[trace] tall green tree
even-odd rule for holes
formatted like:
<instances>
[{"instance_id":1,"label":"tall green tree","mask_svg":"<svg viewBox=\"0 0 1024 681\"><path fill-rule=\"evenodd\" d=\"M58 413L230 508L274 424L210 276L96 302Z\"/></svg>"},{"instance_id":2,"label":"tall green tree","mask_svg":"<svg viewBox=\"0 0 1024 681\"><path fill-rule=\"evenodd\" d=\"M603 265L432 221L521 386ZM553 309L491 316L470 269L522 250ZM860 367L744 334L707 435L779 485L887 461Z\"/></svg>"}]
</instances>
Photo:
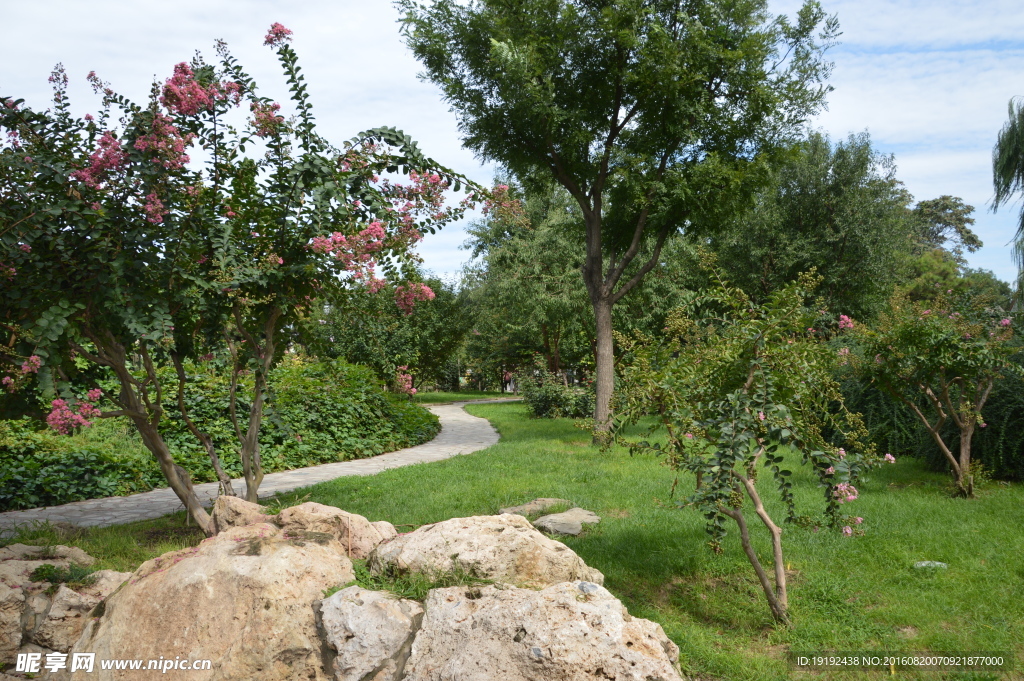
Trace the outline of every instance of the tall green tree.
<instances>
[{"instance_id":1,"label":"tall green tree","mask_svg":"<svg viewBox=\"0 0 1024 681\"><path fill-rule=\"evenodd\" d=\"M866 132L835 143L823 134L813 133L771 170L748 209L727 222L727 227L712 237L711 243L729 280L760 302L795 279L801 273L815 267L822 280L818 293L833 311L863 318L871 316L881 308L903 276L905 262L916 243L920 220L907 208L912 198L895 176L895 161L874 151ZM943 231L928 221L934 240L941 243Z\"/></svg>"},{"instance_id":2,"label":"tall green tree","mask_svg":"<svg viewBox=\"0 0 1024 681\"><path fill-rule=\"evenodd\" d=\"M838 32L836 23L812 0L803 5L794 21L768 15L766 0L525 0L521 2L437 0L429 5L400 0L407 42L425 68L424 77L439 86L458 117L465 145L483 158L499 162L518 178L546 175L565 188L579 206L583 221L582 274L596 325L596 423L599 431L607 431L614 382L612 308L658 264L662 248L669 237L711 221L707 217L730 205L738 169L753 160L757 151L793 137L806 119L823 105L830 66L821 56ZM629 267L645 256L630 276Z\"/></svg>"},{"instance_id":3,"label":"tall green tree","mask_svg":"<svg viewBox=\"0 0 1024 681\"><path fill-rule=\"evenodd\" d=\"M993 211L1010 200L1014 194L1024 193L1024 101L1011 99L1009 103L1008 121L1000 131L993 152L993 175L995 194L993 202ZM1020 296L1024 280L1024 209L1022 209L1014 242L1013 253L1019 269L1017 292Z\"/></svg>"}]
</instances>

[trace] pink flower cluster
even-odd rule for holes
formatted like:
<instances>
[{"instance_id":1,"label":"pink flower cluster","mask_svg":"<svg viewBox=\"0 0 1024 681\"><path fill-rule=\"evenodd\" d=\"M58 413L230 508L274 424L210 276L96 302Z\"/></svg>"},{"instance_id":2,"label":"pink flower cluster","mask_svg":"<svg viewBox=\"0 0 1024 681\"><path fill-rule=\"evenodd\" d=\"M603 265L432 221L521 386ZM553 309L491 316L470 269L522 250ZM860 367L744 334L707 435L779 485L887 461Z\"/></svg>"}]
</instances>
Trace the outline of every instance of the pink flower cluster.
<instances>
[{"instance_id":1,"label":"pink flower cluster","mask_svg":"<svg viewBox=\"0 0 1024 681\"><path fill-rule=\"evenodd\" d=\"M855 487L848 483L839 483L833 491L833 495L839 503L851 502L857 499L859 494Z\"/></svg>"},{"instance_id":2,"label":"pink flower cluster","mask_svg":"<svg viewBox=\"0 0 1024 681\"><path fill-rule=\"evenodd\" d=\"M253 114L252 125L257 136L264 138L275 135L285 119L277 113L281 109L280 104L276 103L265 104L258 102L252 102L250 107Z\"/></svg>"},{"instance_id":3,"label":"pink flower cluster","mask_svg":"<svg viewBox=\"0 0 1024 681\"><path fill-rule=\"evenodd\" d=\"M397 305L406 315L411 314L417 301L432 300L436 297L434 293L427 285L420 283L412 283L407 285L401 285L396 288L395 296Z\"/></svg>"},{"instance_id":4,"label":"pink flower cluster","mask_svg":"<svg viewBox=\"0 0 1024 681\"><path fill-rule=\"evenodd\" d=\"M31 354L21 366L21 372L24 374L33 373L37 373L41 367L41 360L39 356Z\"/></svg>"},{"instance_id":5,"label":"pink flower cluster","mask_svg":"<svg viewBox=\"0 0 1024 681\"><path fill-rule=\"evenodd\" d=\"M509 186L505 184L498 184L491 191L490 195L485 199L482 211L485 215L490 215L493 219L515 225L522 225L529 224L524 205L518 200L513 198Z\"/></svg>"},{"instance_id":6,"label":"pink flower cluster","mask_svg":"<svg viewBox=\"0 0 1024 681\"><path fill-rule=\"evenodd\" d=\"M396 386L398 390L407 394L412 395L416 394L417 390L413 386L413 377L408 372L408 365L397 367L396 374Z\"/></svg>"},{"instance_id":7,"label":"pink flower cluster","mask_svg":"<svg viewBox=\"0 0 1024 681\"><path fill-rule=\"evenodd\" d=\"M290 37L293 32L285 27L280 22L274 22L265 37L264 46L278 47L286 43L292 41Z\"/></svg>"},{"instance_id":8,"label":"pink flower cluster","mask_svg":"<svg viewBox=\"0 0 1024 681\"><path fill-rule=\"evenodd\" d=\"M1000 326L1005 327L1006 327L1010 326L1012 322L1009 318L1005 318L1000 321Z\"/></svg>"},{"instance_id":9,"label":"pink flower cluster","mask_svg":"<svg viewBox=\"0 0 1024 681\"><path fill-rule=\"evenodd\" d=\"M156 224L163 222L163 217L168 213L164 206L155 193L151 193L145 196L146 201L143 207L147 221Z\"/></svg>"},{"instance_id":10,"label":"pink flower cluster","mask_svg":"<svg viewBox=\"0 0 1024 681\"><path fill-rule=\"evenodd\" d=\"M182 62L176 65L172 76L165 83L160 103L173 113L189 116L213 109L215 102L219 100L228 100L237 105L241 100L241 87L239 83L228 81L204 86L198 82L192 69L187 63Z\"/></svg>"},{"instance_id":11,"label":"pink flower cluster","mask_svg":"<svg viewBox=\"0 0 1024 681\"><path fill-rule=\"evenodd\" d=\"M155 151L155 157L151 160L167 169L181 169L191 158L183 152L196 136L192 133L182 134L167 116L158 113L154 117L152 131L139 137L134 143L134 147L141 151Z\"/></svg>"},{"instance_id":12,"label":"pink flower cluster","mask_svg":"<svg viewBox=\"0 0 1024 681\"><path fill-rule=\"evenodd\" d=\"M373 254L381 250L384 246L386 234L381 221L370 222L368 227L355 235L347 236L339 232L334 232L328 237L314 237L308 248L317 253L331 254L347 270L356 274L358 278L362 278L372 272L376 263Z\"/></svg>"},{"instance_id":13,"label":"pink flower cluster","mask_svg":"<svg viewBox=\"0 0 1024 681\"><path fill-rule=\"evenodd\" d=\"M46 420L50 427L61 434L70 434L75 428L92 426L92 422L87 419L97 417L101 414L99 409L89 402L80 402L73 407L68 405L64 399L56 399L51 402L52 410ZM89 391L90 398L98 391ZM96 395L97 400L100 395Z\"/></svg>"},{"instance_id":14,"label":"pink flower cluster","mask_svg":"<svg viewBox=\"0 0 1024 681\"><path fill-rule=\"evenodd\" d=\"M91 188L98 188L106 178L107 173L124 165L127 161L127 155L119 141L113 136L112 132L107 131L99 138L97 150L89 156L89 165L85 168L73 172L71 177L82 182Z\"/></svg>"},{"instance_id":15,"label":"pink flower cluster","mask_svg":"<svg viewBox=\"0 0 1024 681\"><path fill-rule=\"evenodd\" d=\"M849 317L845 315L839 315L839 327L841 330L846 329L850 329L854 328L854 324L853 320Z\"/></svg>"},{"instance_id":16,"label":"pink flower cluster","mask_svg":"<svg viewBox=\"0 0 1024 681\"><path fill-rule=\"evenodd\" d=\"M894 464L896 463L896 460L891 453L886 453L883 458L887 463Z\"/></svg>"}]
</instances>

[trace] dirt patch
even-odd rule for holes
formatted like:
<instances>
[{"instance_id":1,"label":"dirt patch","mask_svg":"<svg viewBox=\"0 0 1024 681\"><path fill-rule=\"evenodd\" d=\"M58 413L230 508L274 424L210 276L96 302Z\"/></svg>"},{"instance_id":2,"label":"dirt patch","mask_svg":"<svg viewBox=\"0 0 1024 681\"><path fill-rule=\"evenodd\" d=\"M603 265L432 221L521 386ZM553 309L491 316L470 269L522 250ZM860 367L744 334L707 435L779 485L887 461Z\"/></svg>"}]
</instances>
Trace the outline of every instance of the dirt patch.
<instances>
[{"instance_id":1,"label":"dirt patch","mask_svg":"<svg viewBox=\"0 0 1024 681\"><path fill-rule=\"evenodd\" d=\"M604 516L614 518L626 518L630 516L629 511L624 509L607 509L603 511Z\"/></svg>"}]
</instances>

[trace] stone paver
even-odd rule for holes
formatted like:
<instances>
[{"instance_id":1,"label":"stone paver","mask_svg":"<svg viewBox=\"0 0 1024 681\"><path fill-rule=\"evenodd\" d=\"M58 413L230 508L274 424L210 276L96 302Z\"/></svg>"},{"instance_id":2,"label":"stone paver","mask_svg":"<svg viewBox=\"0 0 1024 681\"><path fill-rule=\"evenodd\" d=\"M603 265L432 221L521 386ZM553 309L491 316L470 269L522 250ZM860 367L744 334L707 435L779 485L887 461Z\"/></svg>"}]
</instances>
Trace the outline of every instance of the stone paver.
<instances>
[{"instance_id":1,"label":"stone paver","mask_svg":"<svg viewBox=\"0 0 1024 681\"><path fill-rule=\"evenodd\" d=\"M426 407L439 416L442 428L437 437L427 443L369 458L327 464L266 475L259 489L259 496L263 498L340 477L370 475L392 468L436 461L481 450L498 442L499 436L487 420L469 414L462 408L468 402L455 402L450 404L430 405ZM129 496L80 501L53 507L0 513L0 530L37 521L64 522L80 526L105 526L156 518L184 508L170 487ZM218 494L218 483L203 483L195 486L196 493L205 505L211 505ZM232 482L237 493L244 493L244 480L239 479ZM515 401L498 399L481 401Z\"/></svg>"}]
</instances>

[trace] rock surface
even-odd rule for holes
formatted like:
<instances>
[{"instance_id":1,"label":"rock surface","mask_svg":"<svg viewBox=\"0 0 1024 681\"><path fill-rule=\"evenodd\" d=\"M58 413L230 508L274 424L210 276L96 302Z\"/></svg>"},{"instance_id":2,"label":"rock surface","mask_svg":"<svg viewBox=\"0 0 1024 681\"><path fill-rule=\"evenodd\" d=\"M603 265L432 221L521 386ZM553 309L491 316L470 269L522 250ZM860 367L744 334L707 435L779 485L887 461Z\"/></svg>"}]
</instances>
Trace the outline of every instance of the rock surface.
<instances>
[{"instance_id":1,"label":"rock surface","mask_svg":"<svg viewBox=\"0 0 1024 681\"><path fill-rule=\"evenodd\" d=\"M19 561L38 561L45 562L62 561L75 563L84 566L91 566L96 560L78 547L58 546L43 547L20 544L13 544L0 549L0 561L14 560Z\"/></svg>"},{"instance_id":2,"label":"rock surface","mask_svg":"<svg viewBox=\"0 0 1024 681\"><path fill-rule=\"evenodd\" d=\"M21 588L13 588L0 581L0 664L13 660L16 653L22 642L22 631L21 620L26 598Z\"/></svg>"},{"instance_id":3,"label":"rock surface","mask_svg":"<svg viewBox=\"0 0 1024 681\"><path fill-rule=\"evenodd\" d=\"M400 536L378 547L369 558L370 569L378 574L393 571L400 573L414 572L432 574L462 571L479 577L512 584L540 587L581 579L603 584L603 574L587 566L581 558L565 545L548 538L539 532L523 516L507 514L495 516L480 516L453 519L421 527L413 532Z\"/></svg>"},{"instance_id":4,"label":"rock surface","mask_svg":"<svg viewBox=\"0 0 1024 681\"><path fill-rule=\"evenodd\" d=\"M554 506L561 505L571 506L571 502L565 499L553 498L538 498L524 504L500 509L498 514L513 514L527 516L541 513Z\"/></svg>"},{"instance_id":5,"label":"rock surface","mask_svg":"<svg viewBox=\"0 0 1024 681\"><path fill-rule=\"evenodd\" d=\"M259 523L271 522L271 518L261 505L232 496L221 495L216 499L211 512L211 518L218 533L233 527L241 527Z\"/></svg>"},{"instance_id":6,"label":"rock surface","mask_svg":"<svg viewBox=\"0 0 1024 681\"><path fill-rule=\"evenodd\" d=\"M380 531L363 516L346 512L338 508L313 502L308 502L282 510L276 517L277 524L288 534L307 532L329 534L338 540L351 558L366 559L374 548L385 540Z\"/></svg>"},{"instance_id":7,"label":"rock surface","mask_svg":"<svg viewBox=\"0 0 1024 681\"><path fill-rule=\"evenodd\" d=\"M387 521L375 521L370 524L379 531L384 541L388 541L400 535L393 524Z\"/></svg>"},{"instance_id":8,"label":"rock surface","mask_svg":"<svg viewBox=\"0 0 1024 681\"><path fill-rule=\"evenodd\" d=\"M333 674L336 681L396 681L402 678L403 669L410 653L413 639L423 617L423 607L416 601L400 599L384 592L366 590L355 585L337 592L315 606L319 612L318 626L327 645L334 654L333 660L325 655L325 664Z\"/></svg>"},{"instance_id":9,"label":"rock surface","mask_svg":"<svg viewBox=\"0 0 1024 681\"><path fill-rule=\"evenodd\" d=\"M681 681L677 666L678 650L658 624L629 616L622 604L603 588L587 581L557 584L539 591L491 586L435 589L427 597L422 627L412 646L412 654L406 666L405 681L591 681L613 679L620 681Z\"/></svg>"},{"instance_id":10,"label":"rock surface","mask_svg":"<svg viewBox=\"0 0 1024 681\"><path fill-rule=\"evenodd\" d=\"M82 587L75 591L62 584L46 605L46 610L33 627L24 626L25 639L43 647L60 652L69 652L82 632L90 614L100 603L131 577L131 573L105 570L91 574L92 583ZM37 594L34 598L40 598L43 594Z\"/></svg>"},{"instance_id":11,"label":"rock surface","mask_svg":"<svg viewBox=\"0 0 1024 681\"><path fill-rule=\"evenodd\" d=\"M595 524L600 522L601 518L596 514L590 511L576 507L564 512L544 516L532 522L538 530L552 534L570 535L575 536L581 534L584 524Z\"/></svg>"},{"instance_id":12,"label":"rock surface","mask_svg":"<svg viewBox=\"0 0 1024 681\"><path fill-rule=\"evenodd\" d=\"M202 542L199 546L167 554L142 564L122 588L105 600L101 613L90 621L71 652L95 652L97 659L211 659L214 667L209 671L190 671L187 678L199 681L216 678L261 681L301 679L308 681L326 679L312 605L326 589L353 580L352 565L333 536L295 531L287 534L269 523L232 528ZM97 680L137 678L138 672L95 669L93 673L75 672L72 679Z\"/></svg>"}]
</instances>

